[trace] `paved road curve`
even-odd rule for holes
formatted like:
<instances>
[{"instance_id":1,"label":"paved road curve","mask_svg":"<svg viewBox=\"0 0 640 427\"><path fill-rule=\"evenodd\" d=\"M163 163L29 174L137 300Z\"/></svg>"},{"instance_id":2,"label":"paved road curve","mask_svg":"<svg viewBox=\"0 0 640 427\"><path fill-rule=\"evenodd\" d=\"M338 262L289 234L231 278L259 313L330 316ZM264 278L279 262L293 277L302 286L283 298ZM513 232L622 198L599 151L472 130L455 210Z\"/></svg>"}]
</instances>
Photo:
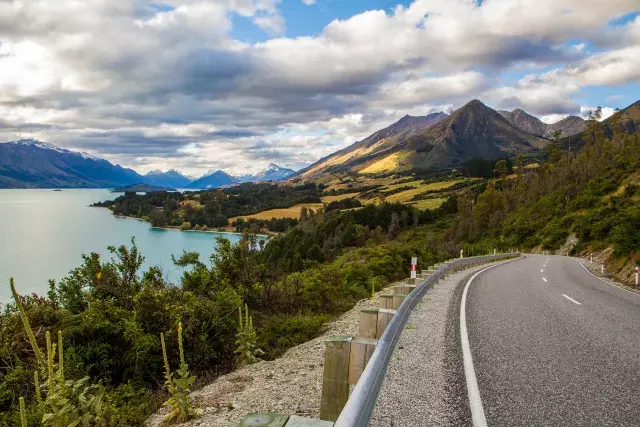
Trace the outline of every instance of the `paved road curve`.
<instances>
[{"instance_id":1,"label":"paved road curve","mask_svg":"<svg viewBox=\"0 0 640 427\"><path fill-rule=\"evenodd\" d=\"M470 347L487 426L640 426L640 297L605 283L591 275L573 258L530 255L523 259L496 267L481 274L470 286L467 297L466 318Z\"/></svg>"}]
</instances>

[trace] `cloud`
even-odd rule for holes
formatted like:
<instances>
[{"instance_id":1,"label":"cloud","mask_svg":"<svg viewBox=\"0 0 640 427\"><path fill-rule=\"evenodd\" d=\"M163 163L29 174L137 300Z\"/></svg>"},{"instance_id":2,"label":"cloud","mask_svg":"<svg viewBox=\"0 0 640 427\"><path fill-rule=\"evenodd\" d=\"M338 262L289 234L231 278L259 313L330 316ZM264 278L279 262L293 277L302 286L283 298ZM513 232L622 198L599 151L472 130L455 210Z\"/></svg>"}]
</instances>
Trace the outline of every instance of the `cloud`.
<instances>
[{"instance_id":1,"label":"cloud","mask_svg":"<svg viewBox=\"0 0 640 427\"><path fill-rule=\"evenodd\" d=\"M608 23L637 9L637 0L524 0L517 2L506 0L416 0L408 6L398 6L391 11L371 10L331 22L317 35L292 38L283 36L287 27L278 0L168 0L159 2L94 0L90 2L33 0L26 2L0 2L0 140L35 137L142 168L176 168L194 175L211 168L225 168L234 173L260 169L275 160L302 166L362 138L408 113L423 114L462 105L471 98L480 98L499 108L519 108L548 117L580 113L584 101L576 102L585 87L623 85L640 80L640 17L614 28ZM235 38L234 16L242 16L273 37L259 43L248 43Z\"/></svg>"},{"instance_id":2,"label":"cloud","mask_svg":"<svg viewBox=\"0 0 640 427\"><path fill-rule=\"evenodd\" d=\"M302 0L302 4L303 3L308 6L312 5L316 3L316 0Z\"/></svg>"}]
</instances>

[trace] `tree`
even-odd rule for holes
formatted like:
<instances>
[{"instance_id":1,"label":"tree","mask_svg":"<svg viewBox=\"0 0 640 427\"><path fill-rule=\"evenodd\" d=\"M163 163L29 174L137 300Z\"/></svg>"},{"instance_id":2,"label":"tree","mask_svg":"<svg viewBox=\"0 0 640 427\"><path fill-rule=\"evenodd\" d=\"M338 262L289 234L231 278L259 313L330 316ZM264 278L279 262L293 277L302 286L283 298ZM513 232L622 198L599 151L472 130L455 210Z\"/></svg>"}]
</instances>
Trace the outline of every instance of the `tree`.
<instances>
[{"instance_id":1,"label":"tree","mask_svg":"<svg viewBox=\"0 0 640 427\"><path fill-rule=\"evenodd\" d=\"M389 227L389 235L390 239L394 239L399 235L400 231L400 222L398 214L394 212L391 217L391 223Z\"/></svg>"},{"instance_id":2,"label":"tree","mask_svg":"<svg viewBox=\"0 0 640 427\"><path fill-rule=\"evenodd\" d=\"M501 160L497 162L495 166L496 176L500 178L507 176L508 172L507 164L506 160Z\"/></svg>"}]
</instances>

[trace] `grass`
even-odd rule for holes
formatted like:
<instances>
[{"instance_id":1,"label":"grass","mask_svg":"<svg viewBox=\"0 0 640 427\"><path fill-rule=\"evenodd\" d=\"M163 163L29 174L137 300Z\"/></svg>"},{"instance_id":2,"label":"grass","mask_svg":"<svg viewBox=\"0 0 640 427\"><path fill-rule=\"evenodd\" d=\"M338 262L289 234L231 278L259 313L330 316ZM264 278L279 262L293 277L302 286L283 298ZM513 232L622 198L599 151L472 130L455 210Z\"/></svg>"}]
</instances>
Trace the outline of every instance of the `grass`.
<instances>
[{"instance_id":1,"label":"grass","mask_svg":"<svg viewBox=\"0 0 640 427\"><path fill-rule=\"evenodd\" d=\"M431 210L439 208L447 199L445 198L437 198L435 199L431 199L419 200L415 202L408 204L422 210L430 209Z\"/></svg>"},{"instance_id":2,"label":"grass","mask_svg":"<svg viewBox=\"0 0 640 427\"><path fill-rule=\"evenodd\" d=\"M327 204L332 202L341 200L345 199L354 198L360 194L359 192L355 192L351 193L348 193L339 195L331 196L325 196L321 198L322 202Z\"/></svg>"},{"instance_id":3,"label":"grass","mask_svg":"<svg viewBox=\"0 0 640 427\"><path fill-rule=\"evenodd\" d=\"M299 218L301 209L305 207L315 210L323 208L323 203L307 203L305 204L300 204L287 208L273 209L260 212L255 214L235 217L233 218L229 218L229 223L232 223L240 218L248 219L253 218L260 220L269 220L273 218Z\"/></svg>"},{"instance_id":4,"label":"grass","mask_svg":"<svg viewBox=\"0 0 640 427\"><path fill-rule=\"evenodd\" d=\"M360 174L373 174L383 172L393 171L399 167L401 159L400 158L400 153L395 153L378 161L359 171Z\"/></svg>"},{"instance_id":5,"label":"grass","mask_svg":"<svg viewBox=\"0 0 640 427\"><path fill-rule=\"evenodd\" d=\"M464 180L455 180L451 181L445 181L426 184L422 184L421 181L417 181L389 186L389 190L406 186L418 187L388 196L385 200L392 203L398 202L407 203L411 201L414 197L427 191L439 191L444 190Z\"/></svg>"}]
</instances>

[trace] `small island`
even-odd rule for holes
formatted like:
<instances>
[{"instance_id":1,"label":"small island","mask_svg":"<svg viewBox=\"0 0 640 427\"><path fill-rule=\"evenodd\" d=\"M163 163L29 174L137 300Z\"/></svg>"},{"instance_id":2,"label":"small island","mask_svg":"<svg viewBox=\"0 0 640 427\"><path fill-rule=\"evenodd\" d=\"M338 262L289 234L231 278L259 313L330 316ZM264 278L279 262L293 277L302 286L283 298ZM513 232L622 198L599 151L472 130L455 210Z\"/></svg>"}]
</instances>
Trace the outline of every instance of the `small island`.
<instances>
[{"instance_id":1,"label":"small island","mask_svg":"<svg viewBox=\"0 0 640 427\"><path fill-rule=\"evenodd\" d=\"M166 187L152 185L144 183L139 183L113 189L111 193L125 193L130 192L141 193L164 192L174 192L178 190Z\"/></svg>"}]
</instances>

